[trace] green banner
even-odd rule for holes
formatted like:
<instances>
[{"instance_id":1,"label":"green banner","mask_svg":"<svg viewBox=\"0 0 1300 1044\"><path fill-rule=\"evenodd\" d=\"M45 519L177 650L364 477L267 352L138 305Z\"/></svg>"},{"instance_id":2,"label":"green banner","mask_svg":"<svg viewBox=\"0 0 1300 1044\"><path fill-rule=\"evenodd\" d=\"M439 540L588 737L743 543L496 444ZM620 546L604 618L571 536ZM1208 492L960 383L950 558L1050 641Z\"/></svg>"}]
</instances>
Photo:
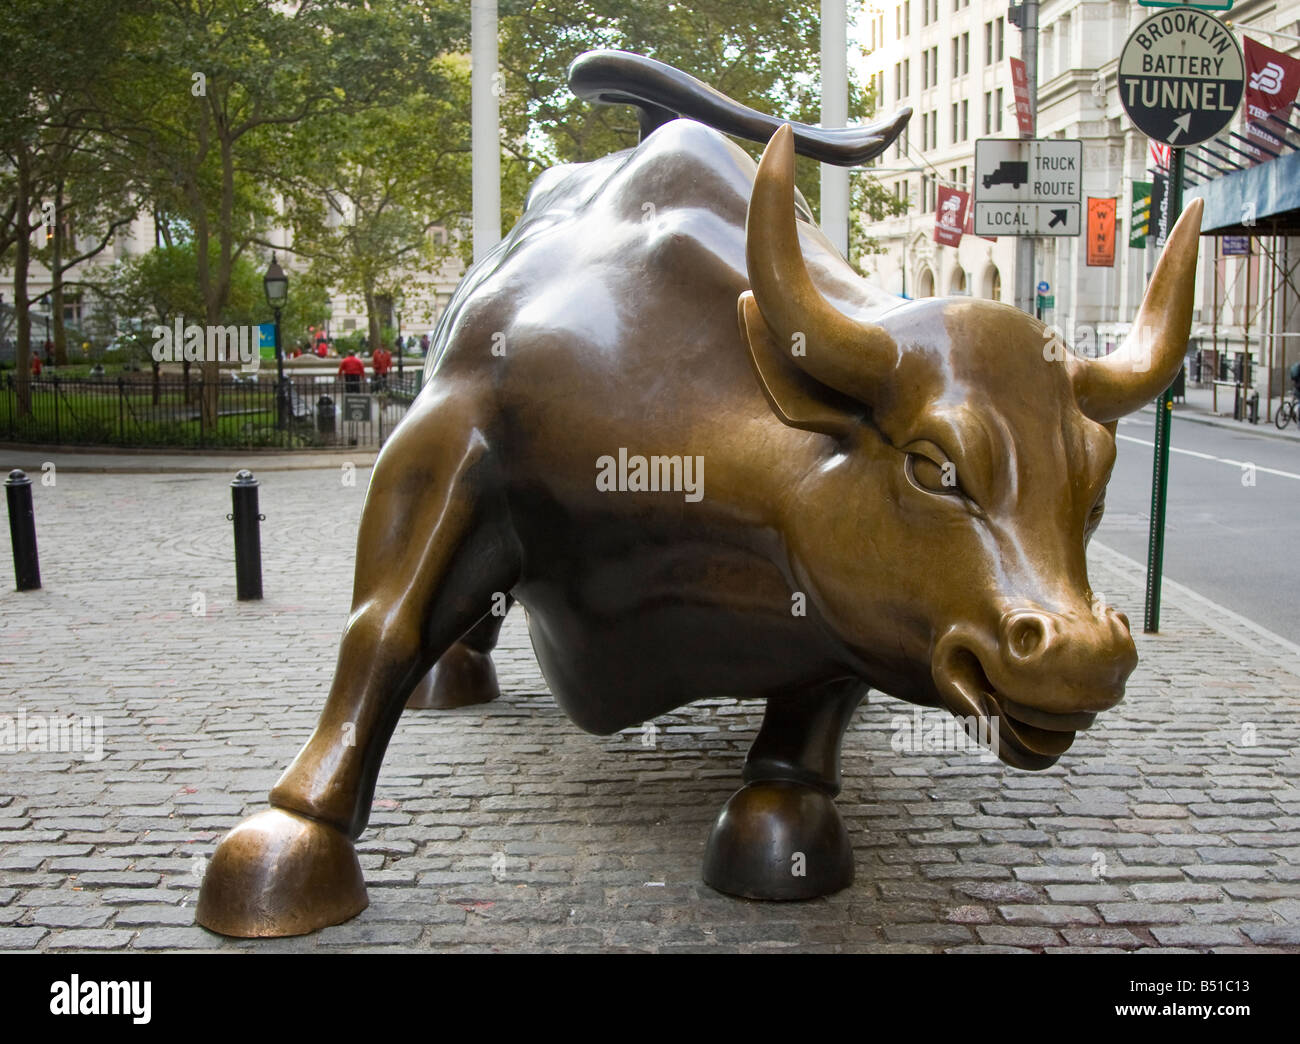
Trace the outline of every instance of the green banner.
<instances>
[{"instance_id":1,"label":"green banner","mask_svg":"<svg viewBox=\"0 0 1300 1044\"><path fill-rule=\"evenodd\" d=\"M1145 181L1133 181L1132 186L1129 247L1143 249L1147 246L1147 240L1153 183Z\"/></svg>"}]
</instances>

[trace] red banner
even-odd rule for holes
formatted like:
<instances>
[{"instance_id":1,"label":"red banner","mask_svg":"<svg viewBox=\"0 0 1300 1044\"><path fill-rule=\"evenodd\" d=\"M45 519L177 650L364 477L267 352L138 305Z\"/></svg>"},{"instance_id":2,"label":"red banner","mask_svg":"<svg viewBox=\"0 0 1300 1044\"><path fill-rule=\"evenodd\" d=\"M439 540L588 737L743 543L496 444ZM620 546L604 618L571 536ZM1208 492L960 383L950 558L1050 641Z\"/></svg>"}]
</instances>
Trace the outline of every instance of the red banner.
<instances>
[{"instance_id":1,"label":"red banner","mask_svg":"<svg viewBox=\"0 0 1300 1044\"><path fill-rule=\"evenodd\" d=\"M1274 50L1246 36L1244 54L1246 66L1247 84L1245 94L1245 109L1247 117L1251 122L1265 119L1269 114L1289 106L1295 99L1300 83L1300 60Z\"/></svg>"},{"instance_id":2,"label":"red banner","mask_svg":"<svg viewBox=\"0 0 1300 1044\"><path fill-rule=\"evenodd\" d=\"M1030 139L1034 137L1033 121L1030 108L1029 88L1025 63L1020 59L1011 56L1010 62L1017 120L1021 138Z\"/></svg>"},{"instance_id":3,"label":"red banner","mask_svg":"<svg viewBox=\"0 0 1300 1044\"><path fill-rule=\"evenodd\" d=\"M1267 161L1283 151L1281 138L1286 128L1268 118L1271 113L1288 108L1295 99L1300 83L1300 61L1246 37L1244 49L1247 78L1243 116L1246 123L1246 133L1252 142L1246 146L1257 163Z\"/></svg>"},{"instance_id":4,"label":"red banner","mask_svg":"<svg viewBox=\"0 0 1300 1044\"><path fill-rule=\"evenodd\" d=\"M933 237L937 244L958 247L962 239L966 212L969 205L969 193L945 186L938 186L936 204L936 220Z\"/></svg>"},{"instance_id":5,"label":"red banner","mask_svg":"<svg viewBox=\"0 0 1300 1044\"><path fill-rule=\"evenodd\" d=\"M1115 260L1116 230L1116 210L1117 200L1113 198L1095 198L1089 197L1087 201L1087 267L1113 267Z\"/></svg>"}]
</instances>

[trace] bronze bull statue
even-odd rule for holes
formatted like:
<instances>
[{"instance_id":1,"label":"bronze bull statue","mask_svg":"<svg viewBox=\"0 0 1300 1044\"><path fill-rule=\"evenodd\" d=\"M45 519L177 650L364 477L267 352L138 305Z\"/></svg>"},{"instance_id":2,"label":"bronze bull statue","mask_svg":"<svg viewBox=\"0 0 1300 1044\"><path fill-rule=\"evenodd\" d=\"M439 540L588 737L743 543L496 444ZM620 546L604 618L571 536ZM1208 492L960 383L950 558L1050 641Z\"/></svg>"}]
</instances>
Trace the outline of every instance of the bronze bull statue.
<instances>
[{"instance_id":1,"label":"bronze bull statue","mask_svg":"<svg viewBox=\"0 0 1300 1044\"><path fill-rule=\"evenodd\" d=\"M910 116L838 132L779 124L656 62L598 51L575 62L570 79L587 98L639 105L644 139L635 149L543 174L514 230L464 278L439 328L424 389L377 459L361 520L352 604L330 693L315 732L270 794L270 805L224 837L203 880L197 921L226 935L265 936L305 933L355 916L368 902L353 843L366 826L384 749L408 699L442 708L490 701L500 694L490 657L509 599L523 603L536 656L558 704L582 729L609 735L702 697L763 698L767 706L738 790L721 813L707 845L704 880L723 892L772 900L828 895L852 882L853 854L837 807L841 736L868 688L997 727L997 755L1019 769L1050 767L1099 713L1120 701L1137 657L1126 617L1093 598L1084 561L1116 452L1114 422L1162 393L1179 369L1189 334L1201 204L1194 201L1171 234L1127 343L1107 358L1075 358L1034 318L1006 305L967 297L902 302L863 282L817 228L793 183L794 151L848 165L882 152ZM759 166L719 131L682 113L768 144Z\"/></svg>"}]
</instances>

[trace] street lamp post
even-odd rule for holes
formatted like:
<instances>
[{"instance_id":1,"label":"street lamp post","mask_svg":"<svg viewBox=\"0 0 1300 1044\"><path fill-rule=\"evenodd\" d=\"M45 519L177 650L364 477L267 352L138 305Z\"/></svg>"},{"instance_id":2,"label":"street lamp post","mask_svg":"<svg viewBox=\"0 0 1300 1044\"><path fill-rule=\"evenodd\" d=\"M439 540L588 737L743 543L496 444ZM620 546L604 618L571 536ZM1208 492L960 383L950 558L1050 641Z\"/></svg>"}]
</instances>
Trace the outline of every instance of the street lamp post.
<instances>
[{"instance_id":1,"label":"street lamp post","mask_svg":"<svg viewBox=\"0 0 1300 1044\"><path fill-rule=\"evenodd\" d=\"M396 314L397 322L398 356L398 384L399 390L402 386L403 376L403 367L404 345L401 332L401 310L402 302L399 298L398 305L398 310Z\"/></svg>"},{"instance_id":2,"label":"street lamp post","mask_svg":"<svg viewBox=\"0 0 1300 1044\"><path fill-rule=\"evenodd\" d=\"M276 391L277 411L277 427L284 428L287 422L288 408L284 371L281 329L281 313L287 299L288 277L279 265L274 254L263 279L264 291L268 304L273 310L275 323L274 344L277 366L277 387Z\"/></svg>"}]
</instances>

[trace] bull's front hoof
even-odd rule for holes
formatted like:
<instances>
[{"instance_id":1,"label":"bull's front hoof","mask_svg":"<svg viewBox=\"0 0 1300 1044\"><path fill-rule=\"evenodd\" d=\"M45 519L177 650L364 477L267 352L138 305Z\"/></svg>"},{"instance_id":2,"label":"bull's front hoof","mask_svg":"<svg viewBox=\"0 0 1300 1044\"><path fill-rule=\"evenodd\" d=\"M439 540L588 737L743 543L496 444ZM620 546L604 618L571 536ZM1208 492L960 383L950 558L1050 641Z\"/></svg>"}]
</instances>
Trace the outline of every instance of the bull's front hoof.
<instances>
[{"instance_id":1,"label":"bull's front hoof","mask_svg":"<svg viewBox=\"0 0 1300 1044\"><path fill-rule=\"evenodd\" d=\"M236 937L271 937L301 935L348 920L366 908L368 901L363 875L350 838L330 825L273 807L245 819L222 839L205 872L196 909L196 922L215 932Z\"/></svg>"},{"instance_id":2,"label":"bull's front hoof","mask_svg":"<svg viewBox=\"0 0 1300 1044\"><path fill-rule=\"evenodd\" d=\"M853 854L845 826L831 797L821 790L801 783L769 780L749 783L731 797L713 827L705 853L704 882L722 892L758 900L804 900L832 894L852 884L854 873Z\"/></svg>"},{"instance_id":3,"label":"bull's front hoof","mask_svg":"<svg viewBox=\"0 0 1300 1044\"><path fill-rule=\"evenodd\" d=\"M490 655L478 652L458 643L447 650L431 670L420 682L407 701L406 708L448 710L491 702L500 696L496 672Z\"/></svg>"}]
</instances>

